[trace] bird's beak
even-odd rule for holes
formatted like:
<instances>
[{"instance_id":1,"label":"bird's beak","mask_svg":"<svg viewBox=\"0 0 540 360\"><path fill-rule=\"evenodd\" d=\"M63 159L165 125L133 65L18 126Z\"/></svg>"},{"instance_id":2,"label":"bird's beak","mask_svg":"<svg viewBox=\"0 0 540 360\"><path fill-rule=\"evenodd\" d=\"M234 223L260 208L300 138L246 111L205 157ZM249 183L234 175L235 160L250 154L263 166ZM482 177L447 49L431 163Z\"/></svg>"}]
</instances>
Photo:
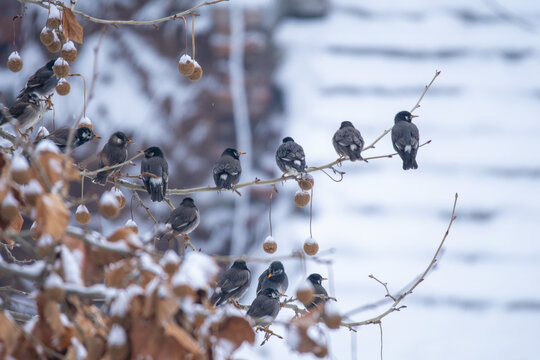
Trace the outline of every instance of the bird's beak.
<instances>
[{"instance_id":1,"label":"bird's beak","mask_svg":"<svg viewBox=\"0 0 540 360\"><path fill-rule=\"evenodd\" d=\"M268 276L268 278L271 278L272 277L272 273L269 273Z\"/></svg>"},{"instance_id":2,"label":"bird's beak","mask_svg":"<svg viewBox=\"0 0 540 360\"><path fill-rule=\"evenodd\" d=\"M328 278L322 278L322 280L328 280Z\"/></svg>"},{"instance_id":3,"label":"bird's beak","mask_svg":"<svg viewBox=\"0 0 540 360\"><path fill-rule=\"evenodd\" d=\"M240 155L242 155L246 154L246 152L239 152Z\"/></svg>"},{"instance_id":4,"label":"bird's beak","mask_svg":"<svg viewBox=\"0 0 540 360\"><path fill-rule=\"evenodd\" d=\"M413 118L419 117L419 115L411 115L412 119Z\"/></svg>"},{"instance_id":5,"label":"bird's beak","mask_svg":"<svg viewBox=\"0 0 540 360\"><path fill-rule=\"evenodd\" d=\"M100 139L102 137L98 136L100 135L94 134L96 139Z\"/></svg>"},{"instance_id":6,"label":"bird's beak","mask_svg":"<svg viewBox=\"0 0 540 360\"><path fill-rule=\"evenodd\" d=\"M132 139L128 139L129 144L130 143L133 143L133 140Z\"/></svg>"},{"instance_id":7,"label":"bird's beak","mask_svg":"<svg viewBox=\"0 0 540 360\"><path fill-rule=\"evenodd\" d=\"M288 296L286 294L282 293L281 292L280 296L284 297Z\"/></svg>"},{"instance_id":8,"label":"bird's beak","mask_svg":"<svg viewBox=\"0 0 540 360\"><path fill-rule=\"evenodd\" d=\"M144 150L139 150L139 153L144 153Z\"/></svg>"}]
</instances>

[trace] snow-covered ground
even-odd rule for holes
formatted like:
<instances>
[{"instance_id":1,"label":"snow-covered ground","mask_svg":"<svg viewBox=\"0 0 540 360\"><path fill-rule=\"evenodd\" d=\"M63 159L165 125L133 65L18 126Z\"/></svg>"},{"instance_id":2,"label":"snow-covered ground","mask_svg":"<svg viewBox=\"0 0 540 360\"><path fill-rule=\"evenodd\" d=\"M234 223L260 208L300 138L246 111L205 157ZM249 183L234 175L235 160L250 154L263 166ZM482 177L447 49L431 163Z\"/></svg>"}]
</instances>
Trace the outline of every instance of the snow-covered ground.
<instances>
[{"instance_id":1,"label":"snow-covered ground","mask_svg":"<svg viewBox=\"0 0 540 360\"><path fill-rule=\"evenodd\" d=\"M537 147L540 142L540 93L538 72L540 51L540 4L531 0L507 3L458 1L368 2L337 0L327 18L312 20L289 19L282 22L276 35L285 57L278 77L285 89L287 120L284 135L291 136L306 149L308 165L321 165L336 158L330 139L342 120L353 121L368 144L392 124L394 113L411 108L436 69L443 71L416 112L422 142L431 138L433 142L418 151L419 170L403 172L399 158L374 160L369 163L345 163L342 169L347 173L342 183L334 183L323 174L316 174L313 232L322 250L335 249L333 271L309 261L305 274L297 261L286 262L291 284L288 293L294 295L294 286L304 276L315 271L330 277L330 290L343 312L384 298L384 288L368 277L370 273L387 282L391 292L398 292L426 268L448 224L454 193L459 193L457 218L437 268L403 303L408 307L383 319L384 359L539 359L540 351L537 342L540 331L540 245L537 229L540 219L540 164ZM281 191L289 194L281 197L274 213L274 236L279 243L278 255L299 247L309 234L308 210L295 211L292 199L296 186L288 183ZM355 335L344 329L330 333L330 351L333 359L377 359L380 355L379 327L373 325L361 328ZM285 343L273 338L266 346L240 352L236 359L307 358L289 354ZM385 138L368 155L393 153L390 138ZM389 304L351 316L353 320L364 320L385 310ZM286 322L292 314L284 308L278 318ZM274 328L279 333L285 331L279 325Z\"/></svg>"}]
</instances>

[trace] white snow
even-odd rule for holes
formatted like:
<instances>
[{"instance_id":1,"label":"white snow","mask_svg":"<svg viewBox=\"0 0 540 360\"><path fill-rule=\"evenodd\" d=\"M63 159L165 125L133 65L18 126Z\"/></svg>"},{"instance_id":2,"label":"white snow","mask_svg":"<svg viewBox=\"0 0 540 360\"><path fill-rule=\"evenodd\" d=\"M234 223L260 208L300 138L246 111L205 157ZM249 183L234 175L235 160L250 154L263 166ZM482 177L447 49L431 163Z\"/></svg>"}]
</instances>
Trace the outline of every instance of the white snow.
<instances>
[{"instance_id":1,"label":"white snow","mask_svg":"<svg viewBox=\"0 0 540 360\"><path fill-rule=\"evenodd\" d=\"M306 238L304 243L307 245L312 245L317 243L317 242L313 237L310 237Z\"/></svg>"},{"instance_id":2,"label":"white snow","mask_svg":"<svg viewBox=\"0 0 540 360\"><path fill-rule=\"evenodd\" d=\"M140 255L140 264L141 270L145 270L150 272L158 276L158 277L163 275L163 271L161 267L153 261L152 257L148 254L144 253Z\"/></svg>"},{"instance_id":3,"label":"white snow","mask_svg":"<svg viewBox=\"0 0 540 360\"><path fill-rule=\"evenodd\" d=\"M37 195L42 193L43 189L41 185L38 180L34 179L31 179L28 184L23 186L23 193L30 195Z\"/></svg>"},{"instance_id":4,"label":"white snow","mask_svg":"<svg viewBox=\"0 0 540 360\"><path fill-rule=\"evenodd\" d=\"M184 260L178 270L172 278L171 282L172 286L187 285L194 289L203 289L207 287L218 272L219 268L212 257L202 253L196 252L189 252L184 258Z\"/></svg>"},{"instance_id":5,"label":"white snow","mask_svg":"<svg viewBox=\"0 0 540 360\"><path fill-rule=\"evenodd\" d=\"M19 154L13 157L11 165L13 171L25 171L29 169L29 164L26 158Z\"/></svg>"},{"instance_id":6,"label":"white snow","mask_svg":"<svg viewBox=\"0 0 540 360\"><path fill-rule=\"evenodd\" d=\"M137 227L137 225L135 221L131 219L128 219L125 224L125 227Z\"/></svg>"},{"instance_id":7,"label":"white snow","mask_svg":"<svg viewBox=\"0 0 540 360\"><path fill-rule=\"evenodd\" d=\"M12 54L11 52L8 58L8 61L21 60L21 58L18 52L17 51L13 51Z\"/></svg>"},{"instance_id":8,"label":"white snow","mask_svg":"<svg viewBox=\"0 0 540 360\"><path fill-rule=\"evenodd\" d=\"M77 259L71 251L63 244L61 247L61 254L62 264L64 272L66 283L70 283L78 285L83 285L81 274L81 268L82 264L78 258L79 264Z\"/></svg>"},{"instance_id":9,"label":"white snow","mask_svg":"<svg viewBox=\"0 0 540 360\"><path fill-rule=\"evenodd\" d=\"M51 140L47 139L42 139L37 145L35 150L36 150L37 155L38 154L42 152L50 152L59 153L60 151L58 147Z\"/></svg>"},{"instance_id":10,"label":"white snow","mask_svg":"<svg viewBox=\"0 0 540 360\"><path fill-rule=\"evenodd\" d=\"M88 116L83 116L85 117L82 117L79 123L79 125L83 124L88 125L92 125L92 122Z\"/></svg>"},{"instance_id":11,"label":"white snow","mask_svg":"<svg viewBox=\"0 0 540 360\"><path fill-rule=\"evenodd\" d=\"M135 296L144 293L142 288L140 286L132 284L126 289L118 290L116 296L111 304L110 309L110 315L113 316L124 317L129 310L130 304L131 299Z\"/></svg>"},{"instance_id":12,"label":"white snow","mask_svg":"<svg viewBox=\"0 0 540 360\"><path fill-rule=\"evenodd\" d=\"M178 264L180 261L180 259L176 252L172 250L167 250L164 254L160 260L160 265L165 266L163 265L170 264Z\"/></svg>"},{"instance_id":13,"label":"white snow","mask_svg":"<svg viewBox=\"0 0 540 360\"><path fill-rule=\"evenodd\" d=\"M62 47L62 51L71 51L76 50L76 48L74 44L71 40L68 40Z\"/></svg>"},{"instance_id":14,"label":"white snow","mask_svg":"<svg viewBox=\"0 0 540 360\"><path fill-rule=\"evenodd\" d=\"M38 246L43 247L45 247L50 246L54 244L54 240L51 235L47 234L44 234L40 236L37 241Z\"/></svg>"},{"instance_id":15,"label":"white snow","mask_svg":"<svg viewBox=\"0 0 540 360\"><path fill-rule=\"evenodd\" d=\"M190 55L185 54L181 56L179 60L179 63L183 64L187 64L189 62L193 62L193 60Z\"/></svg>"},{"instance_id":16,"label":"white snow","mask_svg":"<svg viewBox=\"0 0 540 360\"><path fill-rule=\"evenodd\" d=\"M11 206L19 207L18 206L18 202L11 191L7 193L7 194L2 202L2 206L6 207Z\"/></svg>"},{"instance_id":17,"label":"white snow","mask_svg":"<svg viewBox=\"0 0 540 360\"><path fill-rule=\"evenodd\" d=\"M83 213L89 213L88 209L87 208L84 204L80 204L77 208L76 210L76 214Z\"/></svg>"},{"instance_id":18,"label":"white snow","mask_svg":"<svg viewBox=\"0 0 540 360\"><path fill-rule=\"evenodd\" d=\"M108 339L107 342L109 346L116 346L118 347L126 345L127 340L127 336L125 331L124 328L117 324L113 324L109 333Z\"/></svg>"},{"instance_id":19,"label":"white snow","mask_svg":"<svg viewBox=\"0 0 540 360\"><path fill-rule=\"evenodd\" d=\"M272 243L276 242L275 241L273 237L271 236L267 236L264 241L263 244Z\"/></svg>"},{"instance_id":20,"label":"white snow","mask_svg":"<svg viewBox=\"0 0 540 360\"><path fill-rule=\"evenodd\" d=\"M47 128L43 126L40 126L38 129L36 137L37 136L42 138L48 136L50 134Z\"/></svg>"},{"instance_id":21,"label":"white snow","mask_svg":"<svg viewBox=\"0 0 540 360\"><path fill-rule=\"evenodd\" d=\"M307 280L303 280L302 282L301 280L297 287L297 290L302 291L309 290L314 291L314 287L312 283L311 282Z\"/></svg>"},{"instance_id":22,"label":"white snow","mask_svg":"<svg viewBox=\"0 0 540 360\"><path fill-rule=\"evenodd\" d=\"M44 270L46 265L44 261L40 260L34 262L34 263L26 265L20 265L11 263L7 263L1 256L0 258L0 263L4 267L8 268L19 273L27 275L29 277L35 278L41 275Z\"/></svg>"},{"instance_id":23,"label":"white snow","mask_svg":"<svg viewBox=\"0 0 540 360\"><path fill-rule=\"evenodd\" d=\"M63 288L63 281L61 277L57 274L55 272L51 272L45 281L44 286L45 289L58 288Z\"/></svg>"},{"instance_id":24,"label":"white snow","mask_svg":"<svg viewBox=\"0 0 540 360\"><path fill-rule=\"evenodd\" d=\"M54 62L54 66L56 67L61 66L69 66L69 64L66 60L61 57L60 57Z\"/></svg>"},{"instance_id":25,"label":"white snow","mask_svg":"<svg viewBox=\"0 0 540 360\"><path fill-rule=\"evenodd\" d=\"M105 192L104 192L100 199L100 204L103 205L109 205L117 207L119 206L119 204L116 197L112 191L107 191Z\"/></svg>"},{"instance_id":26,"label":"white snow","mask_svg":"<svg viewBox=\"0 0 540 360\"><path fill-rule=\"evenodd\" d=\"M49 10L49 14L48 17L51 18L57 19L61 19L61 14L57 7L53 5L54 6L50 6Z\"/></svg>"},{"instance_id":27,"label":"white snow","mask_svg":"<svg viewBox=\"0 0 540 360\"><path fill-rule=\"evenodd\" d=\"M79 360L84 360L87 358L88 354L86 349L74 335L72 338L71 336L71 343L75 349L76 353L76 359Z\"/></svg>"}]
</instances>

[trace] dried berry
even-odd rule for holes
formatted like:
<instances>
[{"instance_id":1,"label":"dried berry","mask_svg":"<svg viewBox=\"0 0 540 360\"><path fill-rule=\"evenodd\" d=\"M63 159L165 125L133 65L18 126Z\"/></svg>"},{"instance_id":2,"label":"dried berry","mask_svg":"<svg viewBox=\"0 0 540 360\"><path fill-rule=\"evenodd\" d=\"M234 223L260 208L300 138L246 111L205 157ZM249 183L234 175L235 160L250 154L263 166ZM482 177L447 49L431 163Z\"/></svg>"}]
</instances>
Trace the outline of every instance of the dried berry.
<instances>
[{"instance_id":1,"label":"dried berry","mask_svg":"<svg viewBox=\"0 0 540 360\"><path fill-rule=\"evenodd\" d=\"M180 58L178 65L178 69L181 74L185 76L189 76L193 74L195 66L191 56L190 56L186 54Z\"/></svg>"},{"instance_id":2,"label":"dried berry","mask_svg":"<svg viewBox=\"0 0 540 360\"><path fill-rule=\"evenodd\" d=\"M120 207L117 199L114 193L107 191L101 197L99 203L99 211L104 217L109 218L113 218L117 216L120 210Z\"/></svg>"},{"instance_id":3,"label":"dried berry","mask_svg":"<svg viewBox=\"0 0 540 360\"><path fill-rule=\"evenodd\" d=\"M62 46L61 57L64 58L69 64L77 59L78 54L77 50L72 41L68 41Z\"/></svg>"},{"instance_id":4,"label":"dried berry","mask_svg":"<svg viewBox=\"0 0 540 360\"><path fill-rule=\"evenodd\" d=\"M56 31L53 31L53 40L50 44L46 46L48 51L52 53L56 53L59 51L60 51L62 44L60 39Z\"/></svg>"},{"instance_id":5,"label":"dried berry","mask_svg":"<svg viewBox=\"0 0 540 360\"><path fill-rule=\"evenodd\" d=\"M70 67L68 63L61 57L60 57L54 62L53 69L54 73L57 77L61 78L65 78L69 75Z\"/></svg>"},{"instance_id":6,"label":"dried berry","mask_svg":"<svg viewBox=\"0 0 540 360\"><path fill-rule=\"evenodd\" d=\"M307 173L302 173L298 179L298 183L299 187L303 190L309 190L313 188L314 184L314 177Z\"/></svg>"},{"instance_id":7,"label":"dried berry","mask_svg":"<svg viewBox=\"0 0 540 360\"><path fill-rule=\"evenodd\" d=\"M42 29L42 30L40 34L40 40L43 45L48 46L52 44L54 40L55 36L53 30L46 26Z\"/></svg>"},{"instance_id":8,"label":"dried berry","mask_svg":"<svg viewBox=\"0 0 540 360\"><path fill-rule=\"evenodd\" d=\"M55 6L50 6L49 11L49 15L46 24L49 28L56 29L60 28L61 22L61 14L57 7Z\"/></svg>"},{"instance_id":9,"label":"dried berry","mask_svg":"<svg viewBox=\"0 0 540 360\"><path fill-rule=\"evenodd\" d=\"M268 236L264 241L263 244L263 248L266 253L273 254L277 249L277 244L273 237L272 236Z\"/></svg>"},{"instance_id":10,"label":"dried berry","mask_svg":"<svg viewBox=\"0 0 540 360\"><path fill-rule=\"evenodd\" d=\"M11 175L13 180L17 183L22 185L26 185L30 181L31 175L30 167L28 161L24 156L20 155L15 155L12 160L12 164L11 165L12 171Z\"/></svg>"},{"instance_id":11,"label":"dried berry","mask_svg":"<svg viewBox=\"0 0 540 360\"><path fill-rule=\"evenodd\" d=\"M131 219L130 219L126 222L125 227L126 227L130 229L136 234L138 234L138 227L136 223Z\"/></svg>"},{"instance_id":12,"label":"dried berry","mask_svg":"<svg viewBox=\"0 0 540 360\"><path fill-rule=\"evenodd\" d=\"M313 285L307 281L303 282L298 288L296 292L296 296L298 300L304 304L305 307L313 301L314 291Z\"/></svg>"},{"instance_id":13,"label":"dried berry","mask_svg":"<svg viewBox=\"0 0 540 360\"><path fill-rule=\"evenodd\" d=\"M203 73L202 67L196 62L198 61L194 61L194 67L193 72L191 75L187 76L189 80L190 80L193 82L199 81L202 77Z\"/></svg>"},{"instance_id":14,"label":"dried berry","mask_svg":"<svg viewBox=\"0 0 540 360\"><path fill-rule=\"evenodd\" d=\"M319 246L315 239L314 240L311 236L310 238L307 238L304 243L303 248L306 254L311 256L316 255L319 249Z\"/></svg>"},{"instance_id":15,"label":"dried berry","mask_svg":"<svg viewBox=\"0 0 540 360\"><path fill-rule=\"evenodd\" d=\"M90 221L91 219L91 215L86 206L81 204L77 208L75 215L75 219L78 223L82 225L87 225Z\"/></svg>"},{"instance_id":16,"label":"dried berry","mask_svg":"<svg viewBox=\"0 0 540 360\"><path fill-rule=\"evenodd\" d=\"M18 202L10 191L5 197L1 205L0 210L0 216L5 222L9 223L18 216L19 212L19 206Z\"/></svg>"},{"instance_id":17,"label":"dried berry","mask_svg":"<svg viewBox=\"0 0 540 360\"><path fill-rule=\"evenodd\" d=\"M310 195L309 192L302 190L298 190L295 195L294 200L295 204L299 207L304 207L308 204L309 204L310 199Z\"/></svg>"},{"instance_id":18,"label":"dried berry","mask_svg":"<svg viewBox=\"0 0 540 360\"><path fill-rule=\"evenodd\" d=\"M66 79L62 78L58 81L56 88L56 91L59 95L64 96L70 93L70 85L68 81Z\"/></svg>"},{"instance_id":19,"label":"dried berry","mask_svg":"<svg viewBox=\"0 0 540 360\"><path fill-rule=\"evenodd\" d=\"M8 69L13 72L17 72L21 70L23 66L23 62L20 56L17 51L13 51L8 58L7 65Z\"/></svg>"}]
</instances>

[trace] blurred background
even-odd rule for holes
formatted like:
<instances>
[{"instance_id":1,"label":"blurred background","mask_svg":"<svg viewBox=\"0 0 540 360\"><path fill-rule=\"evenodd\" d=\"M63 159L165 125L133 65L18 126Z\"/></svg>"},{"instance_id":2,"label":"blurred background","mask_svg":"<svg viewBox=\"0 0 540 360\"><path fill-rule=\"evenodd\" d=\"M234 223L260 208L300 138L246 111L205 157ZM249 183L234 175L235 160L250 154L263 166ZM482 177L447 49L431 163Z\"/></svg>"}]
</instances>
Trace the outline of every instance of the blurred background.
<instances>
[{"instance_id":1,"label":"blurred background","mask_svg":"<svg viewBox=\"0 0 540 360\"><path fill-rule=\"evenodd\" d=\"M459 193L457 218L436 269L403 303L408 307L383 319L384 359L539 359L537 340L540 333L540 190L540 2L530 0L504 1L427 0L362 2L354 0L287 0L233 1L202 8L195 22L196 59L205 71L202 80L193 84L177 72L177 63L186 46L183 21L171 21L155 27L108 27L97 52L97 79L86 113L102 139L75 150L76 160L92 159L113 132L121 129L134 139L130 154L154 144L163 148L169 163L171 189L212 185L211 168L225 147L234 146L244 152L242 181L280 176L273 154L284 136L291 136L304 147L308 166L321 165L337 159L330 140L342 120L353 121L368 144L393 124L395 112L411 109L437 69L443 71L416 111L421 141L433 140L418 153L419 170L404 172L398 158L373 160L368 163L343 163L344 180L337 184L321 173L314 173L313 236L318 240L323 258L334 260L332 266L294 260L284 262L290 281L288 295L293 295L297 284L313 271L331 279L325 285L343 313L360 307L362 311L349 315L350 320L363 320L383 312L389 305L383 287L368 277L370 273L388 284L392 294L407 286L427 267L446 229L455 192ZM247 254L271 258L262 251L262 242L269 233L268 214L271 185L242 189L242 198L230 192L194 194L202 215L201 225L192 235L193 244L209 254ZM47 17L46 10L29 4L24 19L15 23L16 43L25 65L19 74L0 67L0 101L9 106L30 75L52 57L38 40ZM272 208L273 235L279 245L276 255L287 255L301 248L309 233L309 209L294 207L295 183L278 184ZM155 19L186 9L197 3L191 1L79 0L76 9L107 19ZM332 359L375 359L380 357L380 329L374 324L352 333L345 329L327 333ZM83 110L82 80L71 78L71 93L64 97L54 95L55 117L48 111L43 124L49 129L74 123ZM86 36L72 69L91 80L102 26L79 18ZM3 0L0 15L0 62L4 65L13 47L13 17L23 10L16 0ZM234 359L307 358L290 352L286 342L274 338L264 347L242 348ZM90 226L107 233L130 218L129 205L114 223L95 216ZM152 204L145 193L141 197L159 220L166 220L170 208L164 203ZM142 231L151 231L152 223L135 203L133 216ZM368 155L380 155L394 152L387 136ZM87 186L86 195L101 194L102 187ZM248 264L256 276L268 265ZM277 319L288 321L293 313L284 309ZM250 303L255 295L252 288L241 303ZM138 166L127 169L132 176L140 171ZM274 331L283 334L286 330L277 324ZM132 192L122 189L129 202ZM172 197L176 206L182 197Z\"/></svg>"}]
</instances>

